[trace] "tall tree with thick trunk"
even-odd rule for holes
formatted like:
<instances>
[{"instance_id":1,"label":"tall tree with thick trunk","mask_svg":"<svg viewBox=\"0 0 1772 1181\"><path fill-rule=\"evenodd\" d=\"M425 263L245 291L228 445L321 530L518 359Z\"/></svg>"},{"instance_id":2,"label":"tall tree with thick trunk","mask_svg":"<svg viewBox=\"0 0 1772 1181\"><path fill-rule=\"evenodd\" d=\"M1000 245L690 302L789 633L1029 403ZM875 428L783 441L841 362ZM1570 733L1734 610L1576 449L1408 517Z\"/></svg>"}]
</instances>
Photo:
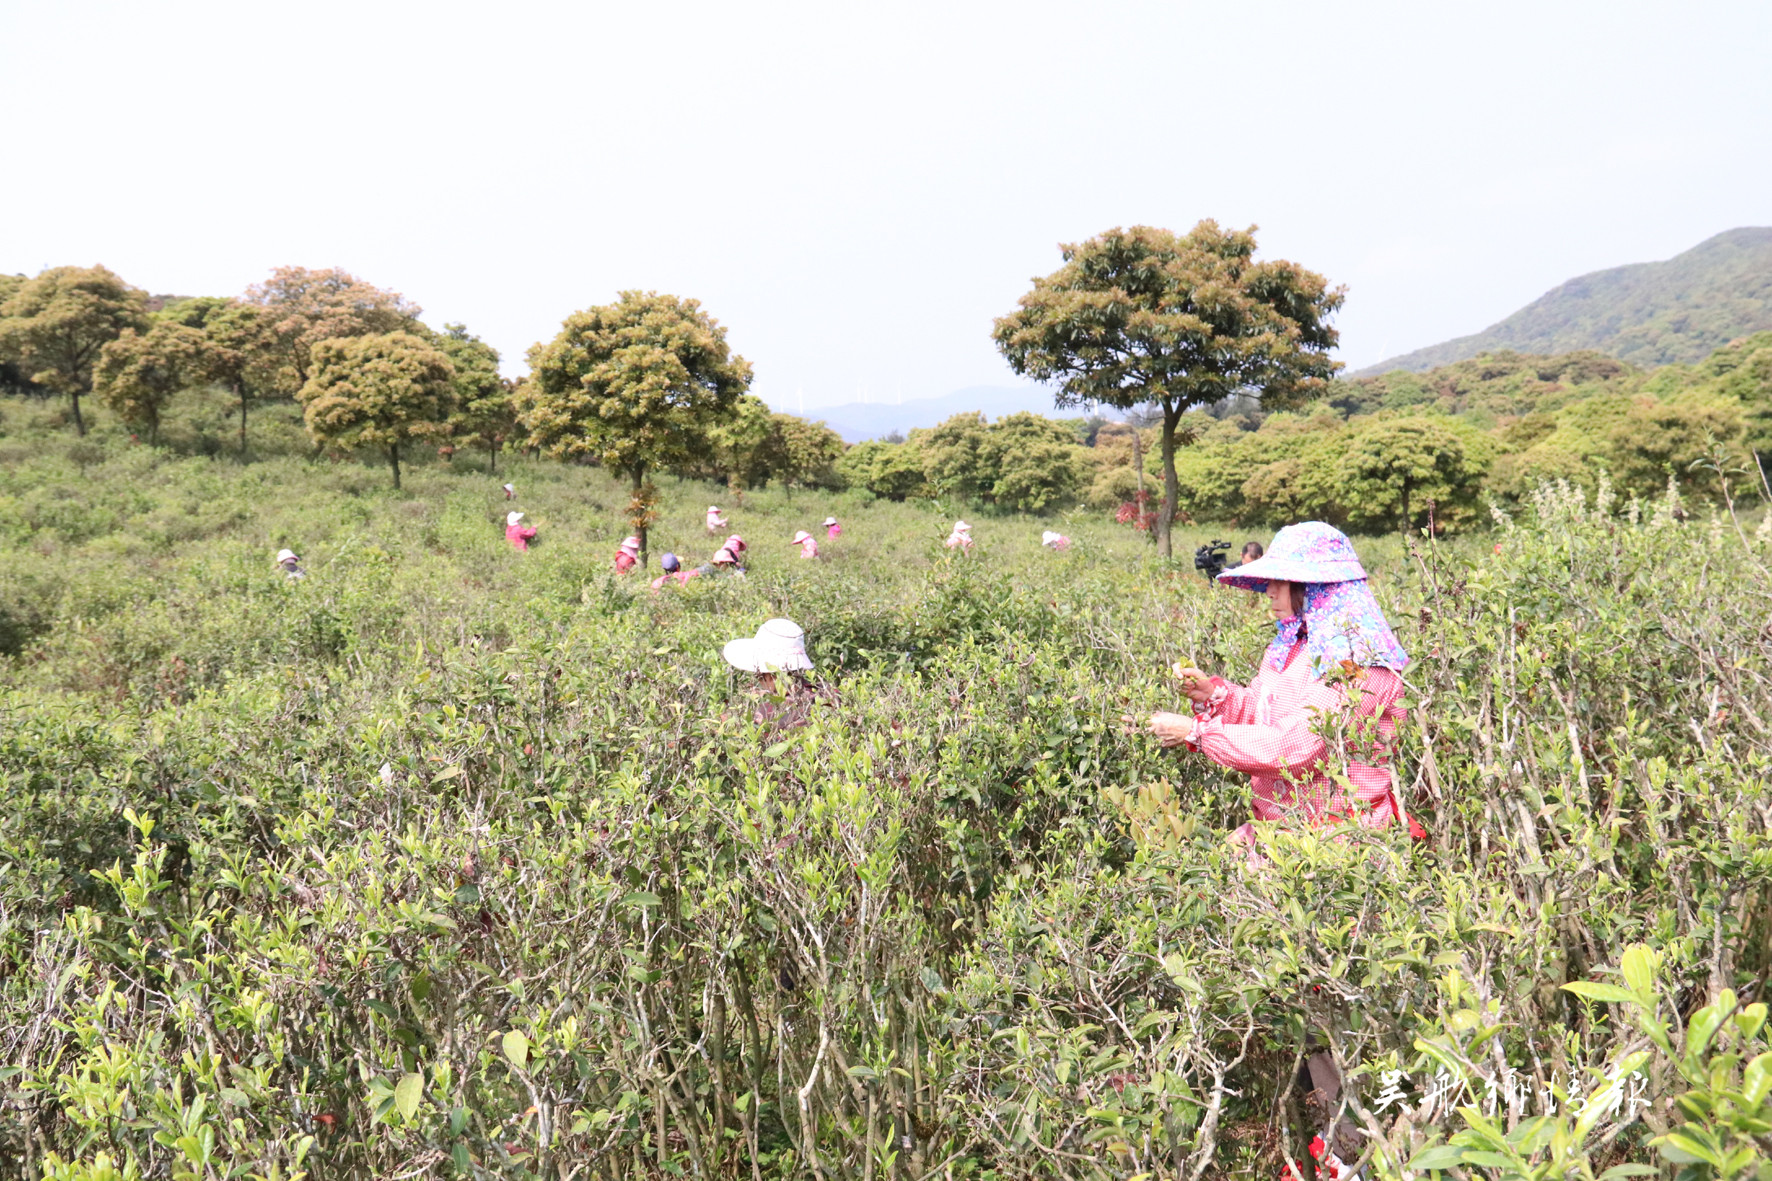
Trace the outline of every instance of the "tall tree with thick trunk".
<instances>
[{"instance_id":1,"label":"tall tree with thick trunk","mask_svg":"<svg viewBox=\"0 0 1772 1181\"><path fill-rule=\"evenodd\" d=\"M80 398L91 392L94 372L102 349L128 329L144 331L150 326L145 294L103 267L53 267L15 286L0 305L0 359L11 360L30 381L69 397L77 435L86 434Z\"/></svg>"},{"instance_id":2,"label":"tall tree with thick trunk","mask_svg":"<svg viewBox=\"0 0 1772 1181\"><path fill-rule=\"evenodd\" d=\"M710 452L710 430L733 415L753 376L750 364L730 352L724 329L693 300L652 292L625 291L614 304L593 307L570 316L553 342L529 350L531 374L515 395L520 420L544 455L559 459L591 457L630 477L633 492L629 522L639 537L644 565L654 491L645 478L649 470L688 462Z\"/></svg>"},{"instance_id":3,"label":"tall tree with thick trunk","mask_svg":"<svg viewBox=\"0 0 1772 1181\"><path fill-rule=\"evenodd\" d=\"M1164 496L1157 523L1159 553L1172 556L1171 531L1180 490L1174 462L1182 416L1190 409L1214 404L1234 394L1254 394L1267 407L1295 404L1319 389L1340 365L1328 356L1339 338L1326 321L1343 303L1344 289L1330 289L1324 277L1287 261L1255 261L1255 228L1231 232L1206 219L1185 236L1150 227L1116 228L1083 243L1062 246L1063 267L1035 283L1016 311L996 321L992 337L1016 373L1054 385L1060 406L1150 407L1160 416Z\"/></svg>"}]
</instances>

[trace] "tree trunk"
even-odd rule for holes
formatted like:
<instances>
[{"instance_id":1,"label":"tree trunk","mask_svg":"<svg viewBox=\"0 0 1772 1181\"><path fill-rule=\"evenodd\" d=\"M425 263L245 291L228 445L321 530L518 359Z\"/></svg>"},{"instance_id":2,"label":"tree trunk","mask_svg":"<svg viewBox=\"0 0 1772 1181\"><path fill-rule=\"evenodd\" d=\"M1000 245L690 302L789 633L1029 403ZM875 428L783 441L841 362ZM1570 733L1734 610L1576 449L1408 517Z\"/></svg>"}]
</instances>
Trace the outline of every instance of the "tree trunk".
<instances>
[{"instance_id":1,"label":"tree trunk","mask_svg":"<svg viewBox=\"0 0 1772 1181\"><path fill-rule=\"evenodd\" d=\"M80 395L78 391L71 393L72 411L78 437L84 437L86 430L80 406Z\"/></svg>"},{"instance_id":2,"label":"tree trunk","mask_svg":"<svg viewBox=\"0 0 1772 1181\"><path fill-rule=\"evenodd\" d=\"M635 524L635 534L639 541L639 560L643 571L648 567L648 530L644 524ZM637 502L642 492L646 464L640 463L631 468L632 476L633 496Z\"/></svg>"},{"instance_id":3,"label":"tree trunk","mask_svg":"<svg viewBox=\"0 0 1772 1181\"><path fill-rule=\"evenodd\" d=\"M401 487L401 474L399 458L399 443L390 444L389 453L393 477L393 487L398 491Z\"/></svg>"},{"instance_id":4,"label":"tree trunk","mask_svg":"<svg viewBox=\"0 0 1772 1181\"><path fill-rule=\"evenodd\" d=\"M1159 555L1164 558L1172 557L1172 525L1179 497L1179 484L1175 466L1176 432L1182 412L1181 403L1165 396L1161 402L1163 411L1162 432L1162 462L1164 486L1164 503L1159 506L1157 517Z\"/></svg>"},{"instance_id":5,"label":"tree trunk","mask_svg":"<svg viewBox=\"0 0 1772 1181\"><path fill-rule=\"evenodd\" d=\"M1133 429L1133 441L1134 463L1137 486L1137 496L1135 501L1141 513L1143 511L1144 475L1142 465L1141 442L1141 432L1135 423Z\"/></svg>"}]
</instances>

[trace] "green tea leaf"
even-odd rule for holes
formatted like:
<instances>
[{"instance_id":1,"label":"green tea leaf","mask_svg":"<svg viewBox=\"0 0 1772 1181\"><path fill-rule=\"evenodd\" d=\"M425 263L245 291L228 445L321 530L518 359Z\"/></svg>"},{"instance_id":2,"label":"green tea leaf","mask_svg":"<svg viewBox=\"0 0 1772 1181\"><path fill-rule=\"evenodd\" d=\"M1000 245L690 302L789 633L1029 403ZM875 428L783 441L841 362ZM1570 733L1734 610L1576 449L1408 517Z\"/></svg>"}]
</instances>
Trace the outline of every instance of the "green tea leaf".
<instances>
[{"instance_id":1,"label":"green tea leaf","mask_svg":"<svg viewBox=\"0 0 1772 1181\"><path fill-rule=\"evenodd\" d=\"M1609 1003L1640 1004L1639 998L1631 991L1615 985L1586 981L1578 981L1565 984L1561 988L1588 999Z\"/></svg>"},{"instance_id":2,"label":"green tea leaf","mask_svg":"<svg viewBox=\"0 0 1772 1181\"><path fill-rule=\"evenodd\" d=\"M1640 995L1646 997L1652 994L1658 958L1653 950L1642 944L1633 944L1625 950L1621 959L1621 972L1629 988Z\"/></svg>"},{"instance_id":3,"label":"green tea leaf","mask_svg":"<svg viewBox=\"0 0 1772 1181\"><path fill-rule=\"evenodd\" d=\"M394 1105L404 1119L409 1121L415 1116L422 1098L423 1088L423 1076L416 1071L403 1076L394 1089Z\"/></svg>"},{"instance_id":4,"label":"green tea leaf","mask_svg":"<svg viewBox=\"0 0 1772 1181\"><path fill-rule=\"evenodd\" d=\"M530 1041L522 1031L511 1030L504 1035L502 1041L502 1049L507 1059L518 1069L522 1069L526 1066L530 1051Z\"/></svg>"},{"instance_id":5,"label":"green tea leaf","mask_svg":"<svg viewBox=\"0 0 1772 1181\"><path fill-rule=\"evenodd\" d=\"M1460 1165L1464 1159L1464 1149L1453 1145L1438 1145L1423 1149L1410 1159L1408 1167L1414 1170L1443 1170Z\"/></svg>"}]
</instances>

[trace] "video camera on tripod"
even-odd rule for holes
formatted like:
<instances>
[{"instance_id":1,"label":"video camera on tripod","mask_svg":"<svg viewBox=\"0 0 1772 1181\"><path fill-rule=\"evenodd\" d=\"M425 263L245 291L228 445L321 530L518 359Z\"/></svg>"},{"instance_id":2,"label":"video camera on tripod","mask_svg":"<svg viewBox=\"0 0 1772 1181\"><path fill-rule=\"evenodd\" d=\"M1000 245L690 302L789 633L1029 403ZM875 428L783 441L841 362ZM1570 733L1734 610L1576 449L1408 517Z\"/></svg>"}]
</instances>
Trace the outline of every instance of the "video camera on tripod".
<instances>
[{"instance_id":1,"label":"video camera on tripod","mask_svg":"<svg viewBox=\"0 0 1772 1181\"><path fill-rule=\"evenodd\" d=\"M1232 544L1222 540L1215 539L1197 548L1194 557L1194 569L1201 571L1209 581L1213 581L1226 567L1225 557Z\"/></svg>"}]
</instances>

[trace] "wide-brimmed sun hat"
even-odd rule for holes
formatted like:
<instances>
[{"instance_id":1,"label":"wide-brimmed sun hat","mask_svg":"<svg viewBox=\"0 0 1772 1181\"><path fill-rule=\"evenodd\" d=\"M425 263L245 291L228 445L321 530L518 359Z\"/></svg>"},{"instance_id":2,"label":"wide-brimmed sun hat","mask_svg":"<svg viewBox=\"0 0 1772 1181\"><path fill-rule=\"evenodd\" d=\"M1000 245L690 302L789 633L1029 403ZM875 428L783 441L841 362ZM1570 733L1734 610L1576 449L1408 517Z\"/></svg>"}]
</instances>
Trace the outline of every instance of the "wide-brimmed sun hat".
<instances>
[{"instance_id":1,"label":"wide-brimmed sun hat","mask_svg":"<svg viewBox=\"0 0 1772 1181\"><path fill-rule=\"evenodd\" d=\"M731 550L735 555L742 552L747 548L747 544L741 536L735 533L727 538L724 544L724 547Z\"/></svg>"},{"instance_id":2,"label":"wide-brimmed sun hat","mask_svg":"<svg viewBox=\"0 0 1772 1181\"><path fill-rule=\"evenodd\" d=\"M741 638L730 641L723 647L722 656L734 668L755 673L809 670L814 667L806 652L803 630L791 620L776 618L765 621L753 638Z\"/></svg>"},{"instance_id":3,"label":"wide-brimmed sun hat","mask_svg":"<svg viewBox=\"0 0 1772 1181\"><path fill-rule=\"evenodd\" d=\"M969 532L970 528L969 524L962 520L957 520L953 527L953 531L957 533L962 533Z\"/></svg>"},{"instance_id":4,"label":"wide-brimmed sun hat","mask_svg":"<svg viewBox=\"0 0 1772 1181\"><path fill-rule=\"evenodd\" d=\"M507 513L507 527L515 526L522 520L525 515L523 512L514 510Z\"/></svg>"},{"instance_id":5,"label":"wide-brimmed sun hat","mask_svg":"<svg viewBox=\"0 0 1772 1181\"><path fill-rule=\"evenodd\" d=\"M721 511L717 505L709 505L707 511L710 514L717 514Z\"/></svg>"},{"instance_id":6,"label":"wide-brimmed sun hat","mask_svg":"<svg viewBox=\"0 0 1772 1181\"><path fill-rule=\"evenodd\" d=\"M792 539L792 543L797 544L811 539L811 535L803 529L796 532Z\"/></svg>"},{"instance_id":7,"label":"wide-brimmed sun hat","mask_svg":"<svg viewBox=\"0 0 1772 1181\"><path fill-rule=\"evenodd\" d=\"M834 516L825 518L822 524L826 526L837 524L836 518Z\"/></svg>"},{"instance_id":8,"label":"wide-brimmed sun hat","mask_svg":"<svg viewBox=\"0 0 1772 1181\"><path fill-rule=\"evenodd\" d=\"M514 485L510 483L506 483L502 485L503 491L515 493Z\"/></svg>"},{"instance_id":9,"label":"wide-brimmed sun hat","mask_svg":"<svg viewBox=\"0 0 1772 1181\"><path fill-rule=\"evenodd\" d=\"M664 571L668 573L677 571L680 567L680 561L676 555L672 552L666 552L661 559L661 566Z\"/></svg>"},{"instance_id":10,"label":"wide-brimmed sun hat","mask_svg":"<svg viewBox=\"0 0 1772 1181\"><path fill-rule=\"evenodd\" d=\"M291 549L285 548L279 551L276 556L275 561L280 564L287 561L295 560L299 561L298 555Z\"/></svg>"},{"instance_id":11,"label":"wide-brimmed sun hat","mask_svg":"<svg viewBox=\"0 0 1772 1181\"><path fill-rule=\"evenodd\" d=\"M619 548L625 551L638 551L640 544L638 536L629 536L621 542Z\"/></svg>"},{"instance_id":12,"label":"wide-brimmed sun hat","mask_svg":"<svg viewBox=\"0 0 1772 1181\"><path fill-rule=\"evenodd\" d=\"M1220 582L1245 590L1264 591L1271 580L1321 584L1361 580L1367 577L1350 541L1339 529L1325 523L1312 521L1288 526L1278 532L1262 558L1224 571L1217 576Z\"/></svg>"},{"instance_id":13,"label":"wide-brimmed sun hat","mask_svg":"<svg viewBox=\"0 0 1772 1181\"><path fill-rule=\"evenodd\" d=\"M1042 532L1042 545L1050 546L1062 539L1062 535L1054 531L1047 530Z\"/></svg>"},{"instance_id":14,"label":"wide-brimmed sun hat","mask_svg":"<svg viewBox=\"0 0 1772 1181\"><path fill-rule=\"evenodd\" d=\"M716 553L711 560L712 564L736 564L736 557L730 549L722 547Z\"/></svg>"}]
</instances>

